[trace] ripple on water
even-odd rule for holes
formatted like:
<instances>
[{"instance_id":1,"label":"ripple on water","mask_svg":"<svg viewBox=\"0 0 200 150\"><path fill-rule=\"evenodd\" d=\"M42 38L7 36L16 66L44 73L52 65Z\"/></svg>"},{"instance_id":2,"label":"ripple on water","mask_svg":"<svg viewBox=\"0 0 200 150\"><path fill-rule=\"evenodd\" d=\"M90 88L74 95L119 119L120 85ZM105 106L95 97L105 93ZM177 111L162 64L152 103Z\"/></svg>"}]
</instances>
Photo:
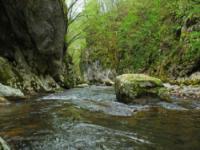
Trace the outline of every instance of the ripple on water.
<instances>
[{"instance_id":1,"label":"ripple on water","mask_svg":"<svg viewBox=\"0 0 200 150\"><path fill-rule=\"evenodd\" d=\"M102 112L109 115L118 116L131 116L137 112L138 111L143 111L148 109L148 106L136 105L132 106L125 104L117 102L116 101L116 97L114 93L114 89L111 87L101 87L91 86L93 87L81 88L83 89L77 88L78 89L69 90L63 93L55 94L43 97L42 100L55 100L64 101L68 103L72 103L80 108L85 108L83 109L89 110L93 112Z\"/></svg>"},{"instance_id":2,"label":"ripple on water","mask_svg":"<svg viewBox=\"0 0 200 150\"><path fill-rule=\"evenodd\" d=\"M185 108L173 103L161 102L160 102L157 104L166 109L173 110L180 110L178 111L189 110Z\"/></svg>"},{"instance_id":3,"label":"ripple on water","mask_svg":"<svg viewBox=\"0 0 200 150\"><path fill-rule=\"evenodd\" d=\"M104 149L113 150L113 149L120 150L128 149L133 150L139 146L144 145L142 146L150 147L151 143L147 140L140 137L135 133L128 132L117 130L112 129L92 124L83 123L79 123L77 124L73 124L70 129L66 130L65 130L61 133L58 131L53 139L50 138L52 137L46 137L47 141L45 141L42 144L37 142L33 143L33 145L34 149L41 150L45 149L52 150L57 150L55 149L64 150L64 149L75 150L79 149L86 150L100 150Z\"/></svg>"},{"instance_id":4,"label":"ripple on water","mask_svg":"<svg viewBox=\"0 0 200 150\"><path fill-rule=\"evenodd\" d=\"M128 105L116 102L116 99L113 88L91 86L87 88L69 90L62 93L49 95L36 100L25 102L27 103L13 104L4 108L6 109L0 109L0 136L8 140L11 145L13 145L13 149L29 150L104 150L148 150L152 149L159 150L167 149L174 150L182 149L189 150L199 150L200 144L200 111L196 109L196 110L189 108L197 108L199 102L195 101L187 102L183 104L181 100L176 100L172 103L160 102L148 105Z\"/></svg>"}]
</instances>

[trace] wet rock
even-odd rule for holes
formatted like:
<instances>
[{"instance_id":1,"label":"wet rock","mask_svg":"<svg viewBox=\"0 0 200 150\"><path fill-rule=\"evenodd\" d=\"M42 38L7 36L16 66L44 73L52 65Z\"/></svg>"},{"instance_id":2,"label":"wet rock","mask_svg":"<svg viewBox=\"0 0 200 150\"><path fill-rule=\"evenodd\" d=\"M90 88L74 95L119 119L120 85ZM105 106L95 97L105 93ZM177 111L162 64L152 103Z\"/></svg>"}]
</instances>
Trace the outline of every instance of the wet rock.
<instances>
[{"instance_id":1,"label":"wet rock","mask_svg":"<svg viewBox=\"0 0 200 150\"><path fill-rule=\"evenodd\" d=\"M87 84L81 84L77 85L77 88L84 88L90 86Z\"/></svg>"},{"instance_id":2,"label":"wet rock","mask_svg":"<svg viewBox=\"0 0 200 150\"><path fill-rule=\"evenodd\" d=\"M0 96L5 97L24 97L24 95L21 90L13 88L9 86L4 85L0 83Z\"/></svg>"},{"instance_id":3,"label":"wet rock","mask_svg":"<svg viewBox=\"0 0 200 150\"><path fill-rule=\"evenodd\" d=\"M108 79L104 80L103 79L103 84L107 86L113 86L114 84L114 82L112 80Z\"/></svg>"},{"instance_id":4,"label":"wet rock","mask_svg":"<svg viewBox=\"0 0 200 150\"><path fill-rule=\"evenodd\" d=\"M7 143L0 137L0 150L10 150L10 149Z\"/></svg>"},{"instance_id":5,"label":"wet rock","mask_svg":"<svg viewBox=\"0 0 200 150\"><path fill-rule=\"evenodd\" d=\"M142 74L126 74L116 77L115 88L116 95L118 100L125 103L138 103L137 101L133 101L137 98L145 96L153 96L165 98L163 97L167 96L167 91L164 87L162 81L159 79Z\"/></svg>"},{"instance_id":6,"label":"wet rock","mask_svg":"<svg viewBox=\"0 0 200 150\"><path fill-rule=\"evenodd\" d=\"M0 106L3 105L8 105L10 103L6 100L8 99L4 99L6 98L0 96Z\"/></svg>"}]
</instances>

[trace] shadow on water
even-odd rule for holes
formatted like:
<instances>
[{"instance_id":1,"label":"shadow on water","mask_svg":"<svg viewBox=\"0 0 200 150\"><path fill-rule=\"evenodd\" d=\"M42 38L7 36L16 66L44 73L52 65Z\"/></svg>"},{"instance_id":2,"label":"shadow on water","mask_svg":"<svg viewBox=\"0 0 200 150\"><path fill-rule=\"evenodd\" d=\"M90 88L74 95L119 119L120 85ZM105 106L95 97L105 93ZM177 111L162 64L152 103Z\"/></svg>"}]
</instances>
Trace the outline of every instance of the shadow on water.
<instances>
[{"instance_id":1,"label":"shadow on water","mask_svg":"<svg viewBox=\"0 0 200 150\"><path fill-rule=\"evenodd\" d=\"M159 102L152 105L127 105L116 102L113 88L107 87L97 87L93 86L85 88L68 90L62 93L49 95L26 102L18 103L14 103L8 106L0 107L0 136L7 140L13 149L20 150L74 150L152 150L199 150L200 144L200 117L199 102L193 101L181 103L180 101L175 101L172 103Z\"/></svg>"}]
</instances>

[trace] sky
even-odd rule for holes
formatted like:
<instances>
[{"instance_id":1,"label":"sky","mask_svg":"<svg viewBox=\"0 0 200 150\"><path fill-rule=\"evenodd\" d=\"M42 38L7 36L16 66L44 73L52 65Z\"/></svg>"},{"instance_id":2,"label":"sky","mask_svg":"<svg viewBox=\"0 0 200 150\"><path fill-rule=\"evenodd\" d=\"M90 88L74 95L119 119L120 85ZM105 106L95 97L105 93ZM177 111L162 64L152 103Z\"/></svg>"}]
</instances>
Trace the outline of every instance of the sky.
<instances>
[{"instance_id":1,"label":"sky","mask_svg":"<svg viewBox=\"0 0 200 150\"><path fill-rule=\"evenodd\" d=\"M86 0L79 0L76 4L74 8L73 7L73 12L76 14L80 13L84 8L84 1ZM67 5L71 5L69 4L74 0L67 0L66 3Z\"/></svg>"}]
</instances>

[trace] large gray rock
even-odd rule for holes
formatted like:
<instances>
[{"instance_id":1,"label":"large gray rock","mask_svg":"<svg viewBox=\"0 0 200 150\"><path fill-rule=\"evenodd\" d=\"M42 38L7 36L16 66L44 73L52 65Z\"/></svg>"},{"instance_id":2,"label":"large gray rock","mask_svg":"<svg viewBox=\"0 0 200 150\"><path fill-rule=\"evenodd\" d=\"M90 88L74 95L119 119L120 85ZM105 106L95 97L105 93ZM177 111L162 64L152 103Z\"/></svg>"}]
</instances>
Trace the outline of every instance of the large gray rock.
<instances>
[{"instance_id":1,"label":"large gray rock","mask_svg":"<svg viewBox=\"0 0 200 150\"><path fill-rule=\"evenodd\" d=\"M7 86L4 85L0 83L0 96L3 97L24 97L24 94L20 91L22 90L17 89Z\"/></svg>"},{"instance_id":2,"label":"large gray rock","mask_svg":"<svg viewBox=\"0 0 200 150\"><path fill-rule=\"evenodd\" d=\"M62 64L64 44L64 40L66 25L62 4L60 0L22 0L18 1L14 0L0 0L0 39L0 56L1 56L7 59L12 63L15 68L27 70L36 74L41 75L48 74L54 77L54 79L59 80L62 69Z\"/></svg>"},{"instance_id":3,"label":"large gray rock","mask_svg":"<svg viewBox=\"0 0 200 150\"><path fill-rule=\"evenodd\" d=\"M0 137L0 150L10 150L10 149L7 143Z\"/></svg>"}]
</instances>

